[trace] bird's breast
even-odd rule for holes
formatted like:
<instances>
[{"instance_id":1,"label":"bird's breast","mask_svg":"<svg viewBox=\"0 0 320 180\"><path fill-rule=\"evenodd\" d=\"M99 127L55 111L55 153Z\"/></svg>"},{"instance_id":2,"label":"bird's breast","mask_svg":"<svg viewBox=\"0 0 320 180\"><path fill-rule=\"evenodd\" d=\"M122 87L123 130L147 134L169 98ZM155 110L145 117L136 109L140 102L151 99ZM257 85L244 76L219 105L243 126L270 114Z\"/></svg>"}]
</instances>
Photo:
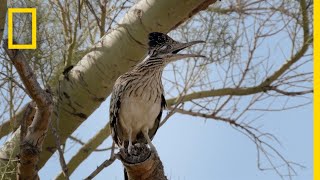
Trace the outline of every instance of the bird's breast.
<instances>
[{"instance_id":1,"label":"bird's breast","mask_svg":"<svg viewBox=\"0 0 320 180\"><path fill-rule=\"evenodd\" d=\"M132 131L133 136L133 140L135 140L135 136L145 128L151 129L154 125L156 119L160 112L161 108L161 104L160 100L155 102L153 101L147 101L140 97L127 97L122 101L120 111L120 123L122 127L128 130L131 129Z\"/></svg>"}]
</instances>

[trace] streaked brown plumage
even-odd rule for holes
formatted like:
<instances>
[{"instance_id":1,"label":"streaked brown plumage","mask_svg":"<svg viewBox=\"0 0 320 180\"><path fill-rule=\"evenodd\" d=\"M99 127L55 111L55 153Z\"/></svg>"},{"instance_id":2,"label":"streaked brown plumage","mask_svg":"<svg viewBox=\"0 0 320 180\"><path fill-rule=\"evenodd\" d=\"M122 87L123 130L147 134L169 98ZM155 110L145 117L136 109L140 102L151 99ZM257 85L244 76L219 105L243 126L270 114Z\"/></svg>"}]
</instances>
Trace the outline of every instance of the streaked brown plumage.
<instances>
[{"instance_id":1,"label":"streaked brown plumage","mask_svg":"<svg viewBox=\"0 0 320 180\"><path fill-rule=\"evenodd\" d=\"M111 97L110 108L110 117L113 141L120 147L128 149L129 155L134 143L144 143L149 144L150 148L155 152L157 151L151 142L158 128L161 118L162 112L166 105L165 99L163 93L163 86L161 80L163 70L168 63L180 59L190 57L204 57L200 55L188 54L176 54L181 50L194 44L201 43L204 41L195 41L188 43L182 43L175 41L165 34L154 32L149 34L149 49L148 56L132 70L122 75L116 80Z\"/></svg>"}]
</instances>

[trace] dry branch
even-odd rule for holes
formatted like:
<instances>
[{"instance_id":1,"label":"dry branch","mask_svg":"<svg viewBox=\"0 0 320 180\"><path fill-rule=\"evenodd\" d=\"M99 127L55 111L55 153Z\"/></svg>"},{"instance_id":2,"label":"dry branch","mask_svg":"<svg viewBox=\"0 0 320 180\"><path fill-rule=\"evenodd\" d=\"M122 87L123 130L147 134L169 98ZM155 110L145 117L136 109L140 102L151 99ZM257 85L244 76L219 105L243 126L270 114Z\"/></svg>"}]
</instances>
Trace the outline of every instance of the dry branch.
<instances>
[{"instance_id":1,"label":"dry branch","mask_svg":"<svg viewBox=\"0 0 320 180\"><path fill-rule=\"evenodd\" d=\"M85 180L89 180L92 179L98 174L105 168L109 166L115 161L116 157L114 156L111 157L111 158L104 161L101 165L97 167L97 169L90 174L86 179L85 177Z\"/></svg>"},{"instance_id":2,"label":"dry branch","mask_svg":"<svg viewBox=\"0 0 320 180\"><path fill-rule=\"evenodd\" d=\"M54 135L56 139L56 147L59 154L59 159L62 170L62 171L64 178L65 179L69 180L69 177L68 168L66 164L66 161L65 161L63 149L61 147L60 137L58 133L56 128L51 124L51 128L52 132Z\"/></svg>"}]
</instances>

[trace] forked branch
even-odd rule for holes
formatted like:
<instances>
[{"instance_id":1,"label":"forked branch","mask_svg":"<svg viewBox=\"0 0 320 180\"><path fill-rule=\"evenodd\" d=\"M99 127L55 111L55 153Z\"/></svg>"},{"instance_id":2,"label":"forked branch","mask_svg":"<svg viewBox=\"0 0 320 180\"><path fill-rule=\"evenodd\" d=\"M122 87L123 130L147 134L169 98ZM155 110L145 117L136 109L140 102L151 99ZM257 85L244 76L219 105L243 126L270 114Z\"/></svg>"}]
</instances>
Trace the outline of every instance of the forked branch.
<instances>
[{"instance_id":1,"label":"forked branch","mask_svg":"<svg viewBox=\"0 0 320 180\"><path fill-rule=\"evenodd\" d=\"M8 49L7 44L8 44L6 39L3 46L6 52L16 69L26 89L29 96L36 104L37 109L31 124L27 129L27 131L24 137L20 137L24 140L21 141L20 148L19 161L18 166L17 179L39 179L37 165L38 163L43 141L46 135L50 121L51 116L53 108L53 103L51 93L41 88L33 71L27 62L26 56L19 50L14 50ZM25 122L25 119L21 120Z\"/></svg>"}]
</instances>

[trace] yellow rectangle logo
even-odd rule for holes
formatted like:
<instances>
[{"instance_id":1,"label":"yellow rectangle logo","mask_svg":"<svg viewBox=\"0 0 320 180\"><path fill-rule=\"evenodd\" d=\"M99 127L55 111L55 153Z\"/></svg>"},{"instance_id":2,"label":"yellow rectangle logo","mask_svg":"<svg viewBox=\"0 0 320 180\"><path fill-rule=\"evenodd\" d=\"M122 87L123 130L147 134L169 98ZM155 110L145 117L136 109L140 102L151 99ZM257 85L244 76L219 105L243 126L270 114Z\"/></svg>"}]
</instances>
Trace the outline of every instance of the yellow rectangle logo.
<instances>
[{"instance_id":1,"label":"yellow rectangle logo","mask_svg":"<svg viewBox=\"0 0 320 180\"><path fill-rule=\"evenodd\" d=\"M8 49L36 49L36 23L37 25L36 16L36 8L8 8ZM13 44L13 13L31 13L32 19L32 43L30 44Z\"/></svg>"}]
</instances>

